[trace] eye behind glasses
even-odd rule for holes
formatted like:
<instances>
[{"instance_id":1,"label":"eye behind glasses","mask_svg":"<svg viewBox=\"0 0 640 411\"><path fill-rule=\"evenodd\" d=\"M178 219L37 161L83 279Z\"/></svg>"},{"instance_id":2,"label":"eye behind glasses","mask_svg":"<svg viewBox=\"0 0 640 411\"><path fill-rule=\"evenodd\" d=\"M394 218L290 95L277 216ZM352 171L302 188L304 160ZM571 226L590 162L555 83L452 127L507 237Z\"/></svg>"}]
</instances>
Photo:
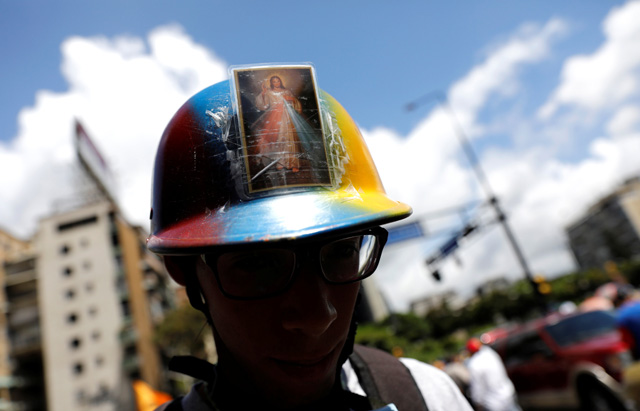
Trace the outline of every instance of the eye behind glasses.
<instances>
[{"instance_id":1,"label":"eye behind glasses","mask_svg":"<svg viewBox=\"0 0 640 411\"><path fill-rule=\"evenodd\" d=\"M352 235L291 247L282 246L249 248L242 250L231 250L201 255L202 259L212 270L222 293L229 298L247 300L265 298L284 292L293 281L298 263L310 253L316 253L323 277L330 284L347 284L359 281L371 275L377 266L382 250L387 238L387 230L377 227Z\"/></svg>"}]
</instances>

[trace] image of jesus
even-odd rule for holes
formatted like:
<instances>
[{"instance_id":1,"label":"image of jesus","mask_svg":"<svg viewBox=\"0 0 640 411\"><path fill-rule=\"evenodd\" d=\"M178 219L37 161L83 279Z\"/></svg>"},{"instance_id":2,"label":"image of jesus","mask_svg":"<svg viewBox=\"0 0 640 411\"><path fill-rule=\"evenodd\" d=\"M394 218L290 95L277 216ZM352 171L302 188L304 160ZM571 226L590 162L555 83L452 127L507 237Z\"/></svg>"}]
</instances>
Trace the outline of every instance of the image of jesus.
<instances>
[{"instance_id":1,"label":"image of jesus","mask_svg":"<svg viewBox=\"0 0 640 411\"><path fill-rule=\"evenodd\" d=\"M326 186L332 183L325 146L318 95L312 71L310 67L298 67L278 66L265 69L261 68L238 69L234 76L236 83L238 99L238 105L247 174L248 191L252 192L290 187L311 186Z\"/></svg>"},{"instance_id":2,"label":"image of jesus","mask_svg":"<svg viewBox=\"0 0 640 411\"><path fill-rule=\"evenodd\" d=\"M256 137L257 154L276 161L276 170L287 169L294 173L300 172L300 139L296 130L295 121L305 121L300 115L302 107L300 102L289 90L285 88L280 77L275 75L270 77L268 87L263 81L261 93L255 98L255 104L258 109L264 112L251 127Z\"/></svg>"}]
</instances>

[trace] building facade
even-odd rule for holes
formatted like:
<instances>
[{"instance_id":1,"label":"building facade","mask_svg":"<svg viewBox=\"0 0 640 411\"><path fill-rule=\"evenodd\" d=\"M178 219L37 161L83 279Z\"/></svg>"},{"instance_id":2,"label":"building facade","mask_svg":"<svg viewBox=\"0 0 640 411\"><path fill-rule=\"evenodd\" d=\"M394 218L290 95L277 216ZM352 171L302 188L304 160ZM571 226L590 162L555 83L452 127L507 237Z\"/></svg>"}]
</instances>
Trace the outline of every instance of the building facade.
<instances>
[{"instance_id":1,"label":"building facade","mask_svg":"<svg viewBox=\"0 0 640 411\"><path fill-rule=\"evenodd\" d=\"M4 410L10 408L10 389L16 385L17 381L12 375L12 370L10 358L10 349L11 345L8 336L9 324L7 320L9 309L4 292L0 292L0 394L0 410ZM6 284L6 273L4 269L5 262L19 260L30 253L31 249L30 242L19 239L5 231L0 229L0 284Z\"/></svg>"},{"instance_id":2,"label":"building facade","mask_svg":"<svg viewBox=\"0 0 640 411\"><path fill-rule=\"evenodd\" d=\"M154 327L173 306L173 294L170 281L158 257L148 252L145 246L146 235L142 230L127 223L110 201L102 201L48 217L40 221L30 254L4 264L7 331L12 382L9 391L10 409L37 410L135 410L135 400L132 386L133 380L142 380L158 391L166 388L161 356L153 340Z\"/></svg>"},{"instance_id":3,"label":"building facade","mask_svg":"<svg viewBox=\"0 0 640 411\"><path fill-rule=\"evenodd\" d=\"M35 410L46 409L46 398L44 384L44 371L41 321L38 300L38 278L36 270L36 259L34 255L22 257L4 265L4 289L3 293L6 323L3 330L8 342L8 363L10 376L7 380L6 389L8 393L4 409L9 410L19 409L28 410Z\"/></svg>"},{"instance_id":4,"label":"building facade","mask_svg":"<svg viewBox=\"0 0 640 411\"><path fill-rule=\"evenodd\" d=\"M627 181L611 193L592 205L584 215L566 228L569 244L578 265L581 269L596 268L601 268L609 261L623 261L640 257L640 178L635 178Z\"/></svg>"}]
</instances>

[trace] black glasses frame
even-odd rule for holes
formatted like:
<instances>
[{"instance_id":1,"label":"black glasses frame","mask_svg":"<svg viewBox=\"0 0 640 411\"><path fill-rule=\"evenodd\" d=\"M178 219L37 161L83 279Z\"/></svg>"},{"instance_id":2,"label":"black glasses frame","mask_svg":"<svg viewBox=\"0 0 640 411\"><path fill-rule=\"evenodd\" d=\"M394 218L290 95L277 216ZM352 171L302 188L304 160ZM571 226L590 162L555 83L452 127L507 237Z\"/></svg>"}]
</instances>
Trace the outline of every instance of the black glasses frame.
<instances>
[{"instance_id":1,"label":"black glasses frame","mask_svg":"<svg viewBox=\"0 0 640 411\"><path fill-rule=\"evenodd\" d=\"M244 245L224 246L216 247L215 252L201 254L201 258L212 271L221 292L225 297L236 300L257 300L269 298L286 292L294 282L299 271L299 257L300 251L305 250L303 254L307 255L318 262L323 280L332 285L345 285L358 282L372 275L377 268L384 247L388 238L388 231L381 227L373 227L364 230L341 233L327 236L283 242L271 243L267 242ZM285 286L281 289L274 292L263 295L247 297L233 295L226 292L220 279L217 267L218 257L227 252L262 250L283 249L292 251L294 256L294 265ZM326 245L334 241L351 237L363 236L370 235L376 237L376 249L371 258L372 259L367 269L366 274L356 279L345 282L335 282L328 279L320 262L320 251Z\"/></svg>"}]
</instances>

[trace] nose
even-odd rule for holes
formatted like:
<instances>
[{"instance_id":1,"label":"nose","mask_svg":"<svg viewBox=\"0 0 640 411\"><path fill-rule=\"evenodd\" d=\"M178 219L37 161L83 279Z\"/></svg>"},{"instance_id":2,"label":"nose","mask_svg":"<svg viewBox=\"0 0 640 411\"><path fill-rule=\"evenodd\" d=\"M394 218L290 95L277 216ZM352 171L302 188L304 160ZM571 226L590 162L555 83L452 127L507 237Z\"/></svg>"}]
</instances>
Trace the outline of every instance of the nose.
<instances>
[{"instance_id":1,"label":"nose","mask_svg":"<svg viewBox=\"0 0 640 411\"><path fill-rule=\"evenodd\" d=\"M310 261L305 264L301 264L298 268L294 282L283 296L282 305L282 325L285 330L306 335L310 337L318 337L325 333L336 319L338 314L332 299L332 286L322 278L320 264L316 261Z\"/></svg>"}]
</instances>

